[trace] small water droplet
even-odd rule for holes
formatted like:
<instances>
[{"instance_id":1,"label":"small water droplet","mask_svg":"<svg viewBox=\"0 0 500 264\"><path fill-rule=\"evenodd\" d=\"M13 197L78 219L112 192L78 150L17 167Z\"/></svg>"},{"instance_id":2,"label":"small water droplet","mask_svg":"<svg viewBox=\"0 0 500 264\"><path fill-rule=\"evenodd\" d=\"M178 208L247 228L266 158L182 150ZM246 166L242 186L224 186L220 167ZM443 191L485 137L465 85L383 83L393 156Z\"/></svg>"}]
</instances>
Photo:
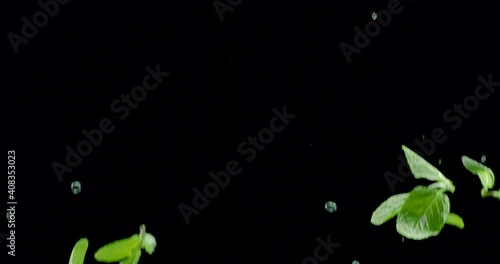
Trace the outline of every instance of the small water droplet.
<instances>
[{"instance_id":1,"label":"small water droplet","mask_svg":"<svg viewBox=\"0 0 500 264\"><path fill-rule=\"evenodd\" d=\"M351 263L354 264L360 264L360 262L356 260L355 260Z\"/></svg>"},{"instance_id":2,"label":"small water droplet","mask_svg":"<svg viewBox=\"0 0 500 264\"><path fill-rule=\"evenodd\" d=\"M486 156L484 155L482 155L481 160L482 163L484 164L486 161Z\"/></svg>"},{"instance_id":3,"label":"small water droplet","mask_svg":"<svg viewBox=\"0 0 500 264\"><path fill-rule=\"evenodd\" d=\"M7 222L8 221L9 221L11 217L11 215L12 215L10 211L8 211L6 215Z\"/></svg>"},{"instance_id":4,"label":"small water droplet","mask_svg":"<svg viewBox=\"0 0 500 264\"><path fill-rule=\"evenodd\" d=\"M440 165L441 165L442 160L440 158L438 161L439 166Z\"/></svg>"},{"instance_id":5,"label":"small water droplet","mask_svg":"<svg viewBox=\"0 0 500 264\"><path fill-rule=\"evenodd\" d=\"M81 192L81 183L79 181L75 181L71 183L71 189L73 193L73 194L77 194Z\"/></svg>"},{"instance_id":6,"label":"small water droplet","mask_svg":"<svg viewBox=\"0 0 500 264\"><path fill-rule=\"evenodd\" d=\"M425 139L425 135L426 134L422 135L422 139Z\"/></svg>"},{"instance_id":7,"label":"small water droplet","mask_svg":"<svg viewBox=\"0 0 500 264\"><path fill-rule=\"evenodd\" d=\"M336 203L332 202L333 201L329 201L325 203L325 210L330 213L336 212L337 208L337 207Z\"/></svg>"},{"instance_id":8,"label":"small water droplet","mask_svg":"<svg viewBox=\"0 0 500 264\"><path fill-rule=\"evenodd\" d=\"M402 237L402 243L404 243L404 237Z\"/></svg>"},{"instance_id":9,"label":"small water droplet","mask_svg":"<svg viewBox=\"0 0 500 264\"><path fill-rule=\"evenodd\" d=\"M376 12L372 11L371 10L371 14L372 20L376 20L377 18L378 17Z\"/></svg>"}]
</instances>

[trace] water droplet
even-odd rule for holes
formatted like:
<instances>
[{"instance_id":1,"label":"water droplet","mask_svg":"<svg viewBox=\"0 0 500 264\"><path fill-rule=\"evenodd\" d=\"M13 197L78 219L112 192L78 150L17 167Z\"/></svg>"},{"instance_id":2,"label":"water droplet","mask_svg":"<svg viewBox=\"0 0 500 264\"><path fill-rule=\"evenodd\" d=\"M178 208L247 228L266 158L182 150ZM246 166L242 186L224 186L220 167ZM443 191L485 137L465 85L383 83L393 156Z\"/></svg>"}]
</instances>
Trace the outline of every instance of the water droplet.
<instances>
[{"instance_id":1,"label":"water droplet","mask_svg":"<svg viewBox=\"0 0 500 264\"><path fill-rule=\"evenodd\" d=\"M75 181L71 183L71 189L73 193L73 194L77 194L81 192L81 185L79 181Z\"/></svg>"},{"instance_id":2,"label":"water droplet","mask_svg":"<svg viewBox=\"0 0 500 264\"><path fill-rule=\"evenodd\" d=\"M11 217L11 215L12 215L10 211L8 211L6 215L7 222L8 221L9 221Z\"/></svg>"},{"instance_id":3,"label":"water droplet","mask_svg":"<svg viewBox=\"0 0 500 264\"><path fill-rule=\"evenodd\" d=\"M439 166L440 165L441 165L442 160L440 158L438 161Z\"/></svg>"},{"instance_id":4,"label":"water droplet","mask_svg":"<svg viewBox=\"0 0 500 264\"><path fill-rule=\"evenodd\" d=\"M351 263L354 264L360 264L360 262L356 260L355 260Z\"/></svg>"},{"instance_id":5,"label":"water droplet","mask_svg":"<svg viewBox=\"0 0 500 264\"><path fill-rule=\"evenodd\" d=\"M377 18L377 13L373 11L371 11L371 14L372 20L376 20Z\"/></svg>"},{"instance_id":6,"label":"water droplet","mask_svg":"<svg viewBox=\"0 0 500 264\"><path fill-rule=\"evenodd\" d=\"M325 203L325 208L327 212L331 213L336 212L337 208L337 207L336 203L332 202L333 201L329 201Z\"/></svg>"},{"instance_id":7,"label":"water droplet","mask_svg":"<svg viewBox=\"0 0 500 264\"><path fill-rule=\"evenodd\" d=\"M422 135L422 139L425 139L425 135L426 134Z\"/></svg>"},{"instance_id":8,"label":"water droplet","mask_svg":"<svg viewBox=\"0 0 500 264\"><path fill-rule=\"evenodd\" d=\"M482 155L481 160L482 163L484 164L486 161L486 156L484 155Z\"/></svg>"},{"instance_id":9,"label":"water droplet","mask_svg":"<svg viewBox=\"0 0 500 264\"><path fill-rule=\"evenodd\" d=\"M404 237L402 237L402 243L404 243Z\"/></svg>"}]
</instances>

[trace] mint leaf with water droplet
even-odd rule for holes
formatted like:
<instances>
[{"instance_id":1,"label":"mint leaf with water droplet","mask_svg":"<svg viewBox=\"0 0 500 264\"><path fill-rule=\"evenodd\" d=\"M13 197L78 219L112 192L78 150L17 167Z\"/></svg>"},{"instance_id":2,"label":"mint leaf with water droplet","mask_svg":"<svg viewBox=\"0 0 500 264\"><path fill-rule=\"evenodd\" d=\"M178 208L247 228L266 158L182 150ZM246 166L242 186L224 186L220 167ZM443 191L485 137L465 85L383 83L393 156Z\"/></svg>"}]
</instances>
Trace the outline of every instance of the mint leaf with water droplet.
<instances>
[{"instance_id":1,"label":"mint leaf with water droplet","mask_svg":"<svg viewBox=\"0 0 500 264\"><path fill-rule=\"evenodd\" d=\"M423 178L427 179L431 181L443 182L448 190L453 193L455 189L455 187L452 182L448 179L436 168L419 155L407 147L403 145L402 148L404 152L409 166L412 173L416 179Z\"/></svg>"}]
</instances>

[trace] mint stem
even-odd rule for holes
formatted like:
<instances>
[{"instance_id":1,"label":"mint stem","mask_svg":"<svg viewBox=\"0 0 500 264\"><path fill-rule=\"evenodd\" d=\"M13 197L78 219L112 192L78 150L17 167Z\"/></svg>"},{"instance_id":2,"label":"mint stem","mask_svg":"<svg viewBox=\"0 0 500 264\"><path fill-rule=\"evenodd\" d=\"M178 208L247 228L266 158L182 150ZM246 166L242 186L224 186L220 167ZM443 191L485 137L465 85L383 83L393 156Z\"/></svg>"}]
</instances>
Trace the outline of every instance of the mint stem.
<instances>
[{"instance_id":1,"label":"mint stem","mask_svg":"<svg viewBox=\"0 0 500 264\"><path fill-rule=\"evenodd\" d=\"M498 191L489 191L484 193L483 196L484 198L488 197L499 198L500 200L500 190Z\"/></svg>"}]
</instances>

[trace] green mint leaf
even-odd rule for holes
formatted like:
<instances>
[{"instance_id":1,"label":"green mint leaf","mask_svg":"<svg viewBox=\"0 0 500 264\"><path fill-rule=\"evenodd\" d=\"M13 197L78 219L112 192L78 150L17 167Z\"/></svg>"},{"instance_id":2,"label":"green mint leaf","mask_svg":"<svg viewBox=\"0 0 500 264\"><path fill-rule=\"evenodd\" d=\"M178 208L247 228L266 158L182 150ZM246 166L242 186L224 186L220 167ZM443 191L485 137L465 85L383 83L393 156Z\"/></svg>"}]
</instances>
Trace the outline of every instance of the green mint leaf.
<instances>
[{"instance_id":1,"label":"green mint leaf","mask_svg":"<svg viewBox=\"0 0 500 264\"><path fill-rule=\"evenodd\" d=\"M69 264L83 264L87 249L88 249L88 245L89 243L87 238L81 238L75 245L73 249L70 257Z\"/></svg>"},{"instance_id":2,"label":"green mint leaf","mask_svg":"<svg viewBox=\"0 0 500 264\"><path fill-rule=\"evenodd\" d=\"M156 240L154 236L149 233L146 233L143 239L141 247L143 249L150 255L153 253L156 246Z\"/></svg>"},{"instance_id":3,"label":"green mint leaf","mask_svg":"<svg viewBox=\"0 0 500 264\"><path fill-rule=\"evenodd\" d=\"M141 249L138 248L138 249L132 251L131 255L128 258L121 261L120 262L119 264L137 264L139 261L141 254Z\"/></svg>"},{"instance_id":4,"label":"green mint leaf","mask_svg":"<svg viewBox=\"0 0 500 264\"><path fill-rule=\"evenodd\" d=\"M400 194L394 195L390 197L379 206L373 213L371 219L371 223L378 226L388 221L397 215L401 209L401 208L408 197L410 193L404 193Z\"/></svg>"},{"instance_id":5,"label":"green mint leaf","mask_svg":"<svg viewBox=\"0 0 500 264\"><path fill-rule=\"evenodd\" d=\"M410 149L403 145L402 148L404 152L409 166L415 178L419 179L420 178L424 178L433 181L442 182L446 184L446 189L454 193L455 188L451 181L444 176L439 170L429 163L426 160Z\"/></svg>"},{"instance_id":6,"label":"green mint leaf","mask_svg":"<svg viewBox=\"0 0 500 264\"><path fill-rule=\"evenodd\" d=\"M423 186L418 186L412 190L402 207L398 215L396 227L398 232L405 237L416 240L422 240L439 234L445 223L450 211L450 205L448 196L442 191L438 189L429 189Z\"/></svg>"},{"instance_id":7,"label":"green mint leaf","mask_svg":"<svg viewBox=\"0 0 500 264\"><path fill-rule=\"evenodd\" d=\"M446 224L458 227L458 228L462 229L464 228L464 224L463 219L459 216L455 214L450 212L446 220Z\"/></svg>"},{"instance_id":8,"label":"green mint leaf","mask_svg":"<svg viewBox=\"0 0 500 264\"><path fill-rule=\"evenodd\" d=\"M94 256L97 261L109 263L114 262L118 262L128 258L132 256L136 249L140 249L141 239L139 235L136 234L131 237L113 242L102 247L95 252Z\"/></svg>"},{"instance_id":9,"label":"green mint leaf","mask_svg":"<svg viewBox=\"0 0 500 264\"><path fill-rule=\"evenodd\" d=\"M481 182L483 186L483 188L490 189L494 187L495 179L494 174L492 170L481 163L474 160L466 156L462 156L462 162L465 168L470 172L475 175L479 176Z\"/></svg>"}]
</instances>

